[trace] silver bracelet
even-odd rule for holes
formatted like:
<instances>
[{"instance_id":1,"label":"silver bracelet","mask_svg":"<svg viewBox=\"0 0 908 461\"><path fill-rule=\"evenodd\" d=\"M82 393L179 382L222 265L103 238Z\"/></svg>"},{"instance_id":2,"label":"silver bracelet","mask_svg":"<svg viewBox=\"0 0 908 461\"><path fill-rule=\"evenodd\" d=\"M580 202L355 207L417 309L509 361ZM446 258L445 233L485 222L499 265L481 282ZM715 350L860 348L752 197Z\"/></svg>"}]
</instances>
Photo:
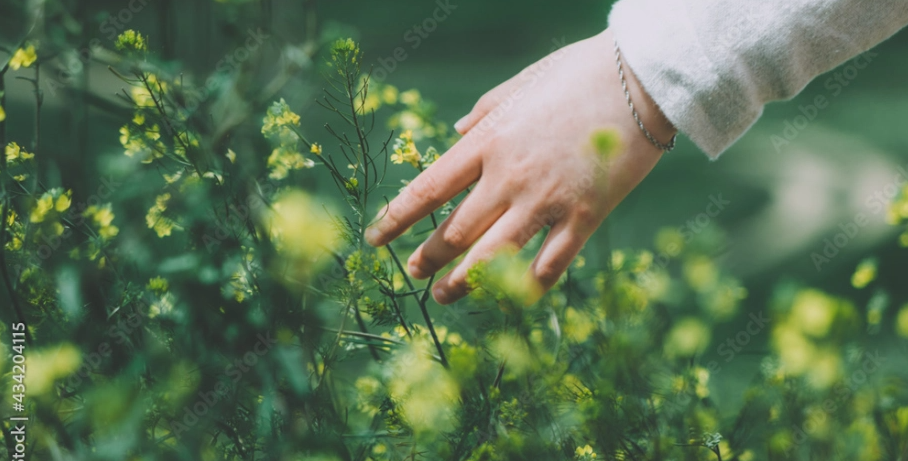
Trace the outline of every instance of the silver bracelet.
<instances>
[{"instance_id":1,"label":"silver bracelet","mask_svg":"<svg viewBox=\"0 0 908 461\"><path fill-rule=\"evenodd\" d=\"M647 139L657 148L666 153L671 151L675 146L677 135L673 135L668 144L663 144L656 139L644 126L635 108L628 90L626 81L624 76L619 48L616 39L614 40L615 48L615 53L618 72L625 95L633 116L638 125Z\"/></svg>"}]
</instances>

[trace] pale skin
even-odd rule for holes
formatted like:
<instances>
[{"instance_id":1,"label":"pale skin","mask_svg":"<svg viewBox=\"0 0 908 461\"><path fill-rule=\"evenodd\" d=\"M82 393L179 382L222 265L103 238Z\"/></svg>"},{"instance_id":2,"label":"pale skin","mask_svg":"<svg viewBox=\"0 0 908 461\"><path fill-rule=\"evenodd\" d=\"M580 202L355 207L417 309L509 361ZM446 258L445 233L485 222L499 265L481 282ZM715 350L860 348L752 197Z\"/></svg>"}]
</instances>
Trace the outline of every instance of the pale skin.
<instances>
[{"instance_id":1,"label":"pale skin","mask_svg":"<svg viewBox=\"0 0 908 461\"><path fill-rule=\"evenodd\" d=\"M379 215L379 219L367 230L366 239L373 247L386 245L450 199L472 186L471 192L410 257L407 266L410 276L424 280L464 254L463 258L433 284L432 295L439 304L449 304L468 294L467 269L503 250L523 247L531 237L548 225L551 229L529 269L526 280L540 293L552 287L615 206L651 171L663 153L646 139L631 114L617 73L610 30L560 49L484 95L469 114L454 126L463 138L431 166L418 176ZM634 104L646 128L661 142L666 144L676 131L640 85L624 61L625 78ZM606 163L596 154L590 137L602 129L615 129L621 140L620 151Z\"/></svg>"}]
</instances>

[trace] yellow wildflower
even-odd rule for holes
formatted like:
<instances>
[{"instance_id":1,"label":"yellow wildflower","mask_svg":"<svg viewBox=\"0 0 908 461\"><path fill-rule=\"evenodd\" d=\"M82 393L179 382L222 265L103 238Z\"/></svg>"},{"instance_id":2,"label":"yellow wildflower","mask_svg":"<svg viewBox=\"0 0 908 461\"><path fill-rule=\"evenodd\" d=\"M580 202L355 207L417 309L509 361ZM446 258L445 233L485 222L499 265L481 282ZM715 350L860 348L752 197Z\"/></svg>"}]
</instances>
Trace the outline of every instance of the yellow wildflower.
<instances>
[{"instance_id":1,"label":"yellow wildflower","mask_svg":"<svg viewBox=\"0 0 908 461\"><path fill-rule=\"evenodd\" d=\"M579 461L588 461L596 459L597 455L592 447L588 444L582 447L577 447L575 451L575 459Z\"/></svg>"},{"instance_id":2,"label":"yellow wildflower","mask_svg":"<svg viewBox=\"0 0 908 461\"><path fill-rule=\"evenodd\" d=\"M854 287L860 289L865 287L876 278L877 272L877 262L873 259L866 259L860 262L851 278L851 282Z\"/></svg>"},{"instance_id":3,"label":"yellow wildflower","mask_svg":"<svg viewBox=\"0 0 908 461\"><path fill-rule=\"evenodd\" d=\"M271 168L270 178L275 179L283 179L287 177L290 171L313 167L316 164L310 159L305 159L300 152L291 149L283 145L273 150L267 161L267 165Z\"/></svg>"},{"instance_id":4,"label":"yellow wildflower","mask_svg":"<svg viewBox=\"0 0 908 461\"><path fill-rule=\"evenodd\" d=\"M387 85L382 88L381 97L382 101L386 104L396 104L398 100L399 92L395 86L391 85Z\"/></svg>"},{"instance_id":5,"label":"yellow wildflower","mask_svg":"<svg viewBox=\"0 0 908 461\"><path fill-rule=\"evenodd\" d=\"M896 324L896 332L904 338L908 338L908 304L907 304L901 308L897 315Z\"/></svg>"},{"instance_id":6,"label":"yellow wildflower","mask_svg":"<svg viewBox=\"0 0 908 461\"><path fill-rule=\"evenodd\" d=\"M28 47L17 49L10 60L8 66L14 71L24 67L26 68L32 65L37 59L36 51L34 45L29 45Z\"/></svg>"},{"instance_id":7,"label":"yellow wildflower","mask_svg":"<svg viewBox=\"0 0 908 461\"><path fill-rule=\"evenodd\" d=\"M147 289L159 295L163 294L169 289L169 285L167 280L159 276L157 276L149 280L146 286Z\"/></svg>"},{"instance_id":8,"label":"yellow wildflower","mask_svg":"<svg viewBox=\"0 0 908 461\"><path fill-rule=\"evenodd\" d=\"M411 130L405 130L395 142L394 148L394 152L391 156L391 161L396 164L401 164L405 162L409 163L415 167L420 167L421 155L415 145L413 138L413 134Z\"/></svg>"},{"instance_id":9,"label":"yellow wildflower","mask_svg":"<svg viewBox=\"0 0 908 461\"><path fill-rule=\"evenodd\" d=\"M149 229L154 229L160 239L171 234L174 229L182 230L182 228L169 218L163 215L167 208L167 202L172 198L168 192L157 197L155 203L146 215L146 223Z\"/></svg>"},{"instance_id":10,"label":"yellow wildflower","mask_svg":"<svg viewBox=\"0 0 908 461\"><path fill-rule=\"evenodd\" d=\"M119 231L117 227L112 225L114 215L111 209L111 204L108 203L100 206L94 205L87 208L83 214L85 216L91 218L94 224L98 226L98 232L102 239L106 241L111 239L117 235Z\"/></svg>"},{"instance_id":11,"label":"yellow wildflower","mask_svg":"<svg viewBox=\"0 0 908 461\"><path fill-rule=\"evenodd\" d=\"M147 44L145 39L141 34L132 29L128 29L119 35L115 43L116 49L122 51L132 51L134 52L147 51Z\"/></svg>"},{"instance_id":12,"label":"yellow wildflower","mask_svg":"<svg viewBox=\"0 0 908 461\"><path fill-rule=\"evenodd\" d=\"M280 134L280 131L284 128L300 126L300 116L292 111L286 102L283 98L278 102L273 103L266 113L263 123L262 133L269 137Z\"/></svg>"},{"instance_id":13,"label":"yellow wildflower","mask_svg":"<svg viewBox=\"0 0 908 461\"><path fill-rule=\"evenodd\" d=\"M666 355L673 357L688 357L696 355L702 352L709 343L711 334L710 330L699 320L693 317L688 317L678 322L670 332L664 346Z\"/></svg>"},{"instance_id":14,"label":"yellow wildflower","mask_svg":"<svg viewBox=\"0 0 908 461\"><path fill-rule=\"evenodd\" d=\"M415 89L411 89L400 94L400 100L404 105L410 106L417 105L421 100L421 95L419 91Z\"/></svg>"},{"instance_id":15,"label":"yellow wildflower","mask_svg":"<svg viewBox=\"0 0 908 461\"><path fill-rule=\"evenodd\" d=\"M30 218L30 222L35 223L39 223L44 221L47 215L54 207L54 198L49 192L45 192L36 202L31 211Z\"/></svg>"},{"instance_id":16,"label":"yellow wildflower","mask_svg":"<svg viewBox=\"0 0 908 461\"><path fill-rule=\"evenodd\" d=\"M16 143L12 142L7 145L5 149L5 153L6 159L8 163L15 163L19 161L33 159L34 155L27 152Z\"/></svg>"},{"instance_id":17,"label":"yellow wildflower","mask_svg":"<svg viewBox=\"0 0 908 461\"><path fill-rule=\"evenodd\" d=\"M69 343L63 343L52 347L33 351L27 356L25 366L28 371L25 377L25 386L27 395L32 396L42 395L53 391L54 382L75 372L81 364L82 359L80 349Z\"/></svg>"}]
</instances>

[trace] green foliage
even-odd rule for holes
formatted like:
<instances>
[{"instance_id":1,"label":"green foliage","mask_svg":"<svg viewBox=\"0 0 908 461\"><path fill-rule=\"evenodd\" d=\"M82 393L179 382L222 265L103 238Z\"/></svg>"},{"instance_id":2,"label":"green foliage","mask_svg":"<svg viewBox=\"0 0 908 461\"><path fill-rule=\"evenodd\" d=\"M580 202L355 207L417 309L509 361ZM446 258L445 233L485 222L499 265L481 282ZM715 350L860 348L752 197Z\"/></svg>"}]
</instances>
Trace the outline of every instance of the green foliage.
<instances>
[{"instance_id":1,"label":"green foliage","mask_svg":"<svg viewBox=\"0 0 908 461\"><path fill-rule=\"evenodd\" d=\"M88 195L99 183L47 188L50 166L41 150L21 148L27 137L17 133L3 143L2 274L13 309L3 312L5 325L23 320L28 326L26 392L33 459L254 460L500 460L893 459L908 448L908 400L904 359L892 344L908 340L908 307L890 310L880 301L864 315L856 302L804 286L781 284L768 304L765 324L738 308L748 292L713 261L719 232L703 232L687 240L672 229L658 233L657 254L644 250L606 250L607 269L588 267L580 259L547 295L526 284L524 253L510 252L469 270L472 298L448 309L432 303L426 286L410 278L401 263L457 200L387 247L374 249L364 244L363 233L394 190L385 179L388 168L402 168L414 175L433 163L457 138L417 91L371 82L358 45L349 39L321 41L327 90L317 101L326 111L304 113L328 118L326 133L303 133L303 110L274 95L235 121L211 122L205 108L189 108L186 97L197 90L150 55L143 35L126 30L115 44L125 54L112 70L126 86L120 96L129 109L118 118L120 152L111 160L115 193ZM764 331L769 345L754 381L738 383L743 402L736 407L717 397L716 376L741 350L721 362L708 352L728 338ZM590 138L594 149L607 160L621 144L612 132L601 132ZM329 175L336 187L330 199L304 186L315 175ZM868 287L877 275L877 263L866 262L855 273L855 287ZM9 344L4 342L2 389L15 383ZM388 112L392 131L375 136L375 111ZM882 325L887 334L872 338L864 326ZM10 402L4 392L1 413L7 415ZM24 68L41 60L18 58ZM4 446L15 443L5 430Z\"/></svg>"}]
</instances>

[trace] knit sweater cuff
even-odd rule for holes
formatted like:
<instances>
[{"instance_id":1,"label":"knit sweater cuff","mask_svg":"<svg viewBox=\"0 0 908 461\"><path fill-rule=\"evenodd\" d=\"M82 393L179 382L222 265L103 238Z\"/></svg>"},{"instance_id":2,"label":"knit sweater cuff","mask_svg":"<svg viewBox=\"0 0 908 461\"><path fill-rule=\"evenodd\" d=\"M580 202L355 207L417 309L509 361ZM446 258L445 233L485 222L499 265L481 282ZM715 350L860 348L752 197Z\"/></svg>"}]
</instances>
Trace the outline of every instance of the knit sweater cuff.
<instances>
[{"instance_id":1,"label":"knit sweater cuff","mask_svg":"<svg viewBox=\"0 0 908 461\"><path fill-rule=\"evenodd\" d=\"M671 123L714 160L752 126L762 113L763 103L753 94L748 94L747 86L736 80L727 69L736 59L731 49L707 49L702 45L682 3L660 0L623 0L614 5L609 17L609 26L617 41L623 58L642 85ZM732 36L718 42L732 43Z\"/></svg>"}]
</instances>

